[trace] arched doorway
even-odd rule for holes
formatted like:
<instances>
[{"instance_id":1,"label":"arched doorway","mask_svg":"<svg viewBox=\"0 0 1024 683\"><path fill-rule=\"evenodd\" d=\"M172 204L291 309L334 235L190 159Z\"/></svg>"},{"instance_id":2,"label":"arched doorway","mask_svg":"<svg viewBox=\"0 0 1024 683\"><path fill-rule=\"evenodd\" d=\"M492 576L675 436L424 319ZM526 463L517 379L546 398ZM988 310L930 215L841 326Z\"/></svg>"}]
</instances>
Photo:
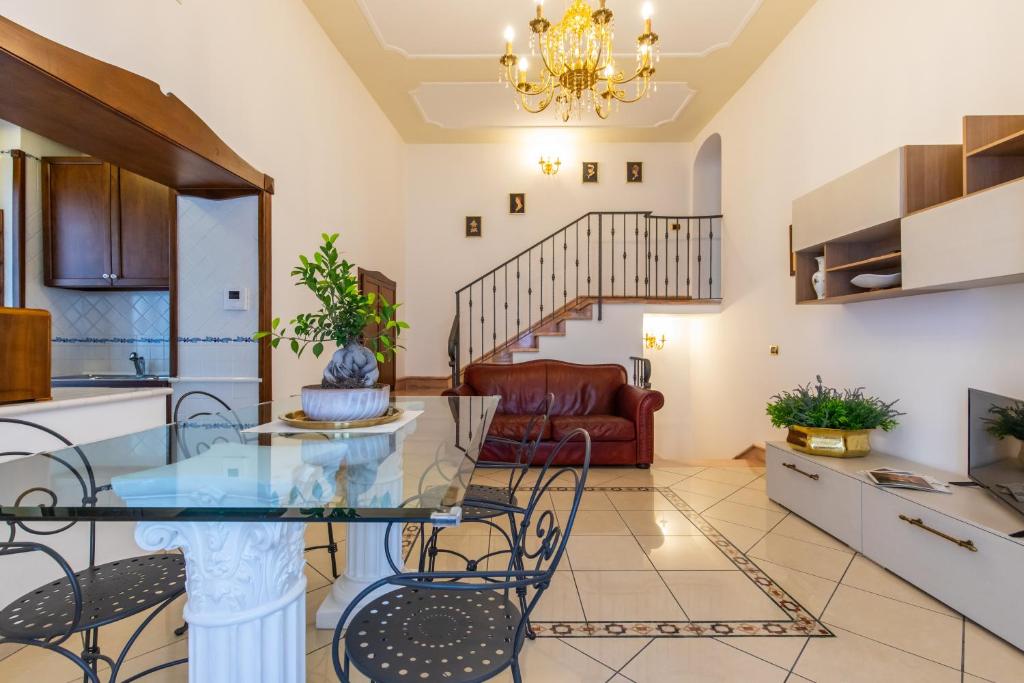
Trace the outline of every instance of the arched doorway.
<instances>
[{"instance_id":1,"label":"arched doorway","mask_svg":"<svg viewBox=\"0 0 1024 683\"><path fill-rule=\"evenodd\" d=\"M695 158L693 173L693 210L696 215L717 215L722 213L721 177L722 169L722 143L721 136L716 133L707 138L701 146Z\"/></svg>"}]
</instances>

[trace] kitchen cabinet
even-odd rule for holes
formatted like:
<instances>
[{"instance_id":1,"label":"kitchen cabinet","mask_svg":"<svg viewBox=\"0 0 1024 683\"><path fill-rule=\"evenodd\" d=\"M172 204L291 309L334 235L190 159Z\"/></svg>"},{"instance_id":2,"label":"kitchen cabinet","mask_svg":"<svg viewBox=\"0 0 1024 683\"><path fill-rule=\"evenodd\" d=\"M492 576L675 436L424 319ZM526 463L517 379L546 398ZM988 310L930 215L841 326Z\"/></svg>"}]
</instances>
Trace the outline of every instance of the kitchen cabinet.
<instances>
[{"instance_id":1,"label":"kitchen cabinet","mask_svg":"<svg viewBox=\"0 0 1024 683\"><path fill-rule=\"evenodd\" d=\"M165 289L169 288L171 247L176 216L176 194L170 188L97 159L88 157L49 157L43 159L42 185L44 236L44 277L46 286L79 289Z\"/></svg>"}]
</instances>

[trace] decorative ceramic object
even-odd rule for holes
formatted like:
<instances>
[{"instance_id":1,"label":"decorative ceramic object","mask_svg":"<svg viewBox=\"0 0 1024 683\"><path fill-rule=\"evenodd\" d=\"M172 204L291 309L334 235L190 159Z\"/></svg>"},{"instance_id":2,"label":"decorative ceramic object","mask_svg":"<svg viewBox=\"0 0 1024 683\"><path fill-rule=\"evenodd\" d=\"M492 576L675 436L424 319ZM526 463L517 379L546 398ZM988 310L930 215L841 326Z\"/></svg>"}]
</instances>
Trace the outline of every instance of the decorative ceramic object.
<instances>
[{"instance_id":1,"label":"decorative ceramic object","mask_svg":"<svg viewBox=\"0 0 1024 683\"><path fill-rule=\"evenodd\" d=\"M851 279L851 284L864 289L885 289L895 287L901 285L902 279L902 274L898 272L890 274L861 274L856 276Z\"/></svg>"},{"instance_id":2,"label":"decorative ceramic object","mask_svg":"<svg viewBox=\"0 0 1024 683\"><path fill-rule=\"evenodd\" d=\"M301 391L301 401L304 413L311 420L326 422L341 422L374 418L384 415L389 405L390 386L377 384L371 387L359 388L326 388L316 385L304 386Z\"/></svg>"},{"instance_id":3,"label":"decorative ceramic object","mask_svg":"<svg viewBox=\"0 0 1024 683\"><path fill-rule=\"evenodd\" d=\"M788 432L787 441L794 450L814 455L837 457L845 458L866 456L870 451L870 430L844 430L790 426Z\"/></svg>"},{"instance_id":4,"label":"decorative ceramic object","mask_svg":"<svg viewBox=\"0 0 1024 683\"><path fill-rule=\"evenodd\" d=\"M825 275L824 256L820 256L815 258L818 265L818 271L813 274L811 279L813 288L817 295L818 300L825 299Z\"/></svg>"}]
</instances>

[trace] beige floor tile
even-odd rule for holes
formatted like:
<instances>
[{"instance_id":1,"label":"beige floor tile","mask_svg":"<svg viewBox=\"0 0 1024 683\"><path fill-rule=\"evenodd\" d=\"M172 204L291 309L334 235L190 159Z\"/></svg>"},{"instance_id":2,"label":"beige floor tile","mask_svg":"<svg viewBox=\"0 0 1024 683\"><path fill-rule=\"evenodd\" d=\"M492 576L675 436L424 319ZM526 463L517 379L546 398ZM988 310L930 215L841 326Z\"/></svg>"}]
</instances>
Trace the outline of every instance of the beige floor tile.
<instances>
[{"instance_id":1,"label":"beige floor tile","mask_svg":"<svg viewBox=\"0 0 1024 683\"><path fill-rule=\"evenodd\" d=\"M573 574L569 571L555 571L550 587L541 596L532 616L534 621L581 621L585 618Z\"/></svg>"},{"instance_id":2,"label":"beige floor tile","mask_svg":"<svg viewBox=\"0 0 1024 683\"><path fill-rule=\"evenodd\" d=\"M759 478L754 480L748 484L745 488L753 489L762 491L766 491L767 487L767 478L764 476L760 476Z\"/></svg>"},{"instance_id":3,"label":"beige floor tile","mask_svg":"<svg viewBox=\"0 0 1024 683\"><path fill-rule=\"evenodd\" d=\"M338 683L339 679L334 671L332 659L332 647L326 646L306 655L306 683ZM353 668L349 670L351 683L369 683L369 679Z\"/></svg>"},{"instance_id":4,"label":"beige floor tile","mask_svg":"<svg viewBox=\"0 0 1024 683\"><path fill-rule=\"evenodd\" d=\"M854 555L850 550L838 550L801 541L787 537L770 533L749 551L748 556L757 559L764 559L786 567L803 571L833 581L839 581Z\"/></svg>"},{"instance_id":5,"label":"beige floor tile","mask_svg":"<svg viewBox=\"0 0 1024 683\"><path fill-rule=\"evenodd\" d=\"M766 531L770 530L785 517L786 513L762 509L726 501L721 501L702 512L702 515L710 519L719 519Z\"/></svg>"},{"instance_id":6,"label":"beige floor tile","mask_svg":"<svg viewBox=\"0 0 1024 683\"><path fill-rule=\"evenodd\" d=\"M467 567L466 560L452 553L458 553L472 560L478 560L489 553L489 536L454 536L446 537L443 533L438 543L439 552L437 554L434 571L465 571Z\"/></svg>"},{"instance_id":7,"label":"beige floor tile","mask_svg":"<svg viewBox=\"0 0 1024 683\"><path fill-rule=\"evenodd\" d=\"M846 586L840 585L822 617L824 622L945 665L959 669L961 660L962 624L960 618L954 618Z\"/></svg>"},{"instance_id":8,"label":"beige floor tile","mask_svg":"<svg viewBox=\"0 0 1024 683\"><path fill-rule=\"evenodd\" d=\"M614 670L620 669L652 640L648 638L616 638L601 637L597 638L568 638L563 641L568 645L583 652Z\"/></svg>"},{"instance_id":9,"label":"beige floor tile","mask_svg":"<svg viewBox=\"0 0 1024 683\"><path fill-rule=\"evenodd\" d=\"M733 502L783 513L788 512L785 508L770 500L765 492L760 490L749 488L740 489L726 498L726 500Z\"/></svg>"},{"instance_id":10,"label":"beige floor tile","mask_svg":"<svg viewBox=\"0 0 1024 683\"><path fill-rule=\"evenodd\" d=\"M680 482L673 487L674 490L689 493L694 493L719 499L723 499L739 490L739 486L732 484L713 481L694 476Z\"/></svg>"},{"instance_id":11,"label":"beige floor tile","mask_svg":"<svg viewBox=\"0 0 1024 683\"><path fill-rule=\"evenodd\" d=\"M967 622L965 636L964 670L995 683L1015 683L1024 680L1024 652L1018 649L971 622Z\"/></svg>"},{"instance_id":12,"label":"beige floor tile","mask_svg":"<svg viewBox=\"0 0 1024 683\"><path fill-rule=\"evenodd\" d=\"M815 683L815 682L791 672L789 676L786 680L786 683Z\"/></svg>"},{"instance_id":13,"label":"beige floor tile","mask_svg":"<svg viewBox=\"0 0 1024 683\"><path fill-rule=\"evenodd\" d=\"M660 467L656 461L655 468L675 473L682 474L687 477L693 476L699 473L705 469L704 467L688 466L666 466Z\"/></svg>"},{"instance_id":14,"label":"beige floor tile","mask_svg":"<svg viewBox=\"0 0 1024 683\"><path fill-rule=\"evenodd\" d=\"M796 637L734 637L730 638L718 638L717 640L755 656L787 670L792 668L808 639Z\"/></svg>"},{"instance_id":15,"label":"beige floor tile","mask_svg":"<svg viewBox=\"0 0 1024 683\"><path fill-rule=\"evenodd\" d=\"M60 655L44 651L35 647L26 647L4 659L0 664L0 680L4 683L39 683L55 681L82 681L81 670ZM71 640L69 649L73 651L80 644Z\"/></svg>"},{"instance_id":16,"label":"beige floor tile","mask_svg":"<svg viewBox=\"0 0 1024 683\"><path fill-rule=\"evenodd\" d=\"M659 487L667 487L685 480L689 475L674 472L666 470L652 470L635 470L609 481L604 485L611 486L636 486Z\"/></svg>"},{"instance_id":17,"label":"beige floor tile","mask_svg":"<svg viewBox=\"0 0 1024 683\"><path fill-rule=\"evenodd\" d=\"M622 477L626 472L630 471L629 468L621 467L600 468L592 467L588 475L587 486L604 486L615 479Z\"/></svg>"},{"instance_id":18,"label":"beige floor tile","mask_svg":"<svg viewBox=\"0 0 1024 683\"><path fill-rule=\"evenodd\" d=\"M692 683L782 683L787 677L787 671L712 639L691 638L687 639L657 639L623 669L622 674L638 683L666 683L670 681L684 681Z\"/></svg>"},{"instance_id":19,"label":"beige floor tile","mask_svg":"<svg viewBox=\"0 0 1024 683\"><path fill-rule=\"evenodd\" d=\"M756 564L785 591L814 616L819 617L837 587L837 583L803 572L778 565L762 559L753 559Z\"/></svg>"},{"instance_id":20,"label":"beige floor tile","mask_svg":"<svg viewBox=\"0 0 1024 683\"><path fill-rule=\"evenodd\" d=\"M131 676L136 675L152 667L175 660L188 657L188 643L184 640L141 654L137 657L127 660L119 672L118 677L119 681ZM141 680L147 683L188 683L188 663L162 670L148 675ZM81 678L71 679L76 682L80 682Z\"/></svg>"},{"instance_id":21,"label":"beige floor tile","mask_svg":"<svg viewBox=\"0 0 1024 683\"><path fill-rule=\"evenodd\" d=\"M642 549L646 552L656 569L665 571L678 570L737 570L735 564L713 543L703 536L637 536L636 538Z\"/></svg>"},{"instance_id":22,"label":"beige floor tile","mask_svg":"<svg viewBox=\"0 0 1024 683\"><path fill-rule=\"evenodd\" d=\"M604 683L614 675L614 671L585 654L554 638L541 638L526 643L520 657L523 680L530 683ZM492 680L496 683L512 683L511 672L507 671Z\"/></svg>"},{"instance_id":23,"label":"beige floor tile","mask_svg":"<svg viewBox=\"0 0 1024 683\"><path fill-rule=\"evenodd\" d=\"M654 568L647 556L632 536L571 536L568 542L567 550L570 563L573 571L606 570L653 570Z\"/></svg>"},{"instance_id":24,"label":"beige floor tile","mask_svg":"<svg viewBox=\"0 0 1024 683\"><path fill-rule=\"evenodd\" d=\"M598 491L586 491L581 499L580 506L580 510L614 510L615 508L604 492ZM549 494L555 510L567 510L571 509L574 498L574 493L566 491L554 491Z\"/></svg>"},{"instance_id":25,"label":"beige floor tile","mask_svg":"<svg viewBox=\"0 0 1024 683\"><path fill-rule=\"evenodd\" d=\"M698 512L702 512L708 508L718 503L720 499L716 497L697 494L679 490L678 486L671 487L672 491L678 495L691 509Z\"/></svg>"},{"instance_id":26,"label":"beige floor tile","mask_svg":"<svg viewBox=\"0 0 1024 683\"><path fill-rule=\"evenodd\" d=\"M956 612L900 578L858 553L843 577L842 584L881 595L951 616L958 616Z\"/></svg>"},{"instance_id":27,"label":"beige floor tile","mask_svg":"<svg viewBox=\"0 0 1024 683\"><path fill-rule=\"evenodd\" d=\"M698 535L702 533L682 513L676 510L638 510L628 511L624 510L620 514L629 530L635 535Z\"/></svg>"},{"instance_id":28,"label":"beige floor tile","mask_svg":"<svg viewBox=\"0 0 1024 683\"><path fill-rule=\"evenodd\" d=\"M741 551L745 553L765 536L765 532L761 530L721 520L713 519L706 519L707 522Z\"/></svg>"},{"instance_id":29,"label":"beige floor tile","mask_svg":"<svg viewBox=\"0 0 1024 683\"><path fill-rule=\"evenodd\" d=\"M786 619L787 615L764 594L742 571L661 571L662 577L690 619L697 621L718 620L724 621Z\"/></svg>"},{"instance_id":30,"label":"beige floor tile","mask_svg":"<svg viewBox=\"0 0 1024 683\"><path fill-rule=\"evenodd\" d=\"M677 509L661 493L653 491L641 492L610 491L606 493L617 510L673 510Z\"/></svg>"},{"instance_id":31,"label":"beige floor tile","mask_svg":"<svg viewBox=\"0 0 1024 683\"><path fill-rule=\"evenodd\" d=\"M707 468L702 472L694 476L704 479L734 485L738 487L745 486L759 477L763 474L763 470L760 471L754 468Z\"/></svg>"},{"instance_id":32,"label":"beige floor tile","mask_svg":"<svg viewBox=\"0 0 1024 683\"><path fill-rule=\"evenodd\" d=\"M794 669L795 673L817 683L959 683L961 676L959 671L841 629L832 628L836 632L837 638L811 638Z\"/></svg>"},{"instance_id":33,"label":"beige floor tile","mask_svg":"<svg viewBox=\"0 0 1024 683\"><path fill-rule=\"evenodd\" d=\"M572 536L596 535L630 535L630 531L617 511L611 510L581 510L577 513L571 533ZM564 530L570 511L559 511L557 515L559 522Z\"/></svg>"},{"instance_id":34,"label":"beige floor tile","mask_svg":"<svg viewBox=\"0 0 1024 683\"><path fill-rule=\"evenodd\" d=\"M585 614L588 619L598 621L621 620L685 620L685 616L668 589L654 571L573 571Z\"/></svg>"},{"instance_id":35,"label":"beige floor tile","mask_svg":"<svg viewBox=\"0 0 1024 683\"><path fill-rule=\"evenodd\" d=\"M819 545L840 550L850 550L847 545L794 514L790 514L771 531L776 534Z\"/></svg>"}]
</instances>

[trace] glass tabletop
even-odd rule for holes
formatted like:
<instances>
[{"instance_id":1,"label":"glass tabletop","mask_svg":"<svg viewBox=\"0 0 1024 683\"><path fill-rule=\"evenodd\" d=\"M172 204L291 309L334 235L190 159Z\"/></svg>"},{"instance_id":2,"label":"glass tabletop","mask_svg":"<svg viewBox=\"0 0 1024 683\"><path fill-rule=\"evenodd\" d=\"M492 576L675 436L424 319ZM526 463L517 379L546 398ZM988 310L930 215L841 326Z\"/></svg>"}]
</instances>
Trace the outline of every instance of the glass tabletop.
<instances>
[{"instance_id":1,"label":"glass tabletop","mask_svg":"<svg viewBox=\"0 0 1024 683\"><path fill-rule=\"evenodd\" d=\"M296 429L279 418L299 408L298 399L263 404L229 412L201 414L187 420L99 442L49 451L26 457L0 458L0 521L133 521L156 520L204 521L427 521L461 503L499 397L393 397L392 406L401 412L394 422L364 429L321 431Z\"/></svg>"}]
</instances>

